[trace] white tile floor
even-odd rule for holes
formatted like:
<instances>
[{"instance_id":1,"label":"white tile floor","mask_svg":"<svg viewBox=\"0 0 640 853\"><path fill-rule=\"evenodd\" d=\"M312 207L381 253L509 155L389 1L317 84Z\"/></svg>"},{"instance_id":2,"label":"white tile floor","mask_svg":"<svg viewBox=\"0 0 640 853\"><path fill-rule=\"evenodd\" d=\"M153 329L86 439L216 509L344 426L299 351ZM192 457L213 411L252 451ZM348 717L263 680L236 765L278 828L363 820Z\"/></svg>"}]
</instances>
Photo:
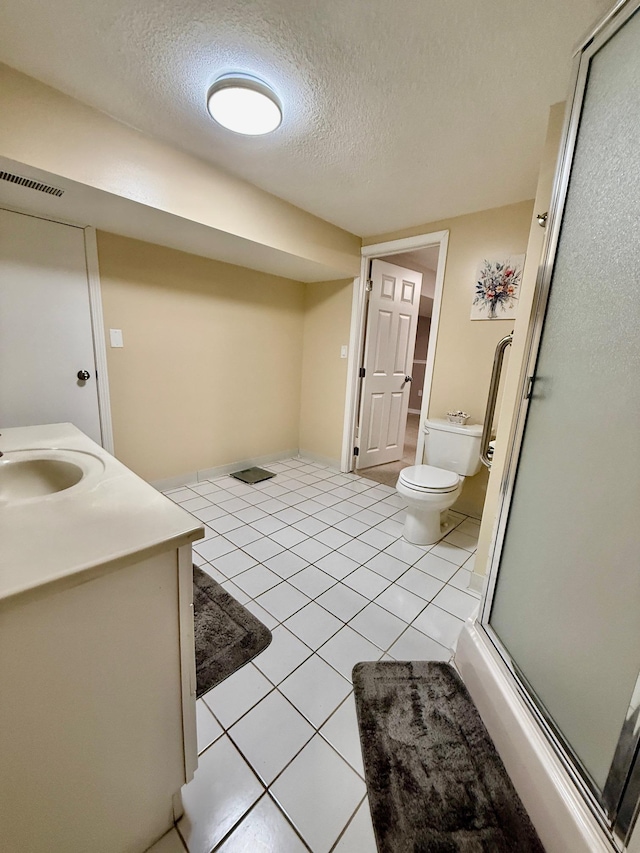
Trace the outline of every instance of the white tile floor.
<instances>
[{"instance_id":1,"label":"white tile floor","mask_svg":"<svg viewBox=\"0 0 640 853\"><path fill-rule=\"evenodd\" d=\"M194 545L194 561L261 619L274 633L268 649L197 702L199 766L193 781L183 789L185 814L176 828L153 848L154 853L194 853L262 851L269 853L376 853L366 794L351 680L352 665L361 660L449 659L464 621L478 605L478 597L467 590L479 531L479 522L451 512L454 529L436 546L418 547L402 541L403 503L392 487L296 458L268 466L278 477L250 487L228 476L166 493L206 524L206 538Z\"/></svg>"}]
</instances>

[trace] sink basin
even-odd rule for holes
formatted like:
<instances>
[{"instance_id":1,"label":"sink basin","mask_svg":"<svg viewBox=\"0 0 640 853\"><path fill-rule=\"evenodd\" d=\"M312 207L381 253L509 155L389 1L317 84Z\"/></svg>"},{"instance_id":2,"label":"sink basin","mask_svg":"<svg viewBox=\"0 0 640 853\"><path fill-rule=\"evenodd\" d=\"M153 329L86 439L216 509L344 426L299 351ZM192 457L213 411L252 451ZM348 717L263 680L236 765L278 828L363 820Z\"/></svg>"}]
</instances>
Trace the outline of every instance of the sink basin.
<instances>
[{"instance_id":1,"label":"sink basin","mask_svg":"<svg viewBox=\"0 0 640 853\"><path fill-rule=\"evenodd\" d=\"M11 502L40 499L62 493L77 486L91 474L104 469L104 465L99 458L89 453L71 450L18 450L5 453L0 459L0 502Z\"/></svg>"}]
</instances>

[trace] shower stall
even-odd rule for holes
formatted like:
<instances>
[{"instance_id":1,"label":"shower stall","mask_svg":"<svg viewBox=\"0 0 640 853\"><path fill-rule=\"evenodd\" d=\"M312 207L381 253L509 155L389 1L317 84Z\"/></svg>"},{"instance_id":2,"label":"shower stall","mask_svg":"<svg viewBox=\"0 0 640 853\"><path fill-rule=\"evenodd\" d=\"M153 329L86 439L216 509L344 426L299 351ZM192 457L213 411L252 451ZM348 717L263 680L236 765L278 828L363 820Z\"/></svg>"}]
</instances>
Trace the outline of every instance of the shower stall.
<instances>
[{"instance_id":1,"label":"shower stall","mask_svg":"<svg viewBox=\"0 0 640 853\"><path fill-rule=\"evenodd\" d=\"M604 847L584 846L579 849L625 849L632 837L640 796L640 351L640 0L620 2L585 40L576 54L571 94L560 153L520 387L519 409L514 420L489 559L487 587L476 633L491 649L547 746L537 746L540 755L548 747L599 834Z\"/></svg>"}]
</instances>

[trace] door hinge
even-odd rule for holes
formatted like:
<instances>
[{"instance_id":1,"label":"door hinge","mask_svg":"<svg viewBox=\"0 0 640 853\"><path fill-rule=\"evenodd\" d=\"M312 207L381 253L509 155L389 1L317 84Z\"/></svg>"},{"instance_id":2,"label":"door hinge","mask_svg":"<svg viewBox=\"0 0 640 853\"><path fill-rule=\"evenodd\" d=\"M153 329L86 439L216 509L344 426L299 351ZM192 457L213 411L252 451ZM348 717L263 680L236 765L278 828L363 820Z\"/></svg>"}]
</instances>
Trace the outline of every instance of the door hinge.
<instances>
[{"instance_id":1,"label":"door hinge","mask_svg":"<svg viewBox=\"0 0 640 853\"><path fill-rule=\"evenodd\" d=\"M359 370L359 378L365 378L366 373L366 369L364 367L360 367Z\"/></svg>"},{"instance_id":2,"label":"door hinge","mask_svg":"<svg viewBox=\"0 0 640 853\"><path fill-rule=\"evenodd\" d=\"M358 447L354 447L353 454L355 456L359 456L359 449Z\"/></svg>"},{"instance_id":3,"label":"door hinge","mask_svg":"<svg viewBox=\"0 0 640 853\"><path fill-rule=\"evenodd\" d=\"M530 399L532 395L535 381L535 376L532 375L527 378L527 383L526 387L525 396L524 394L525 399Z\"/></svg>"},{"instance_id":4,"label":"door hinge","mask_svg":"<svg viewBox=\"0 0 640 853\"><path fill-rule=\"evenodd\" d=\"M373 280L371 279L367 279L365 287L365 291L368 293L372 292L373 286Z\"/></svg>"}]
</instances>

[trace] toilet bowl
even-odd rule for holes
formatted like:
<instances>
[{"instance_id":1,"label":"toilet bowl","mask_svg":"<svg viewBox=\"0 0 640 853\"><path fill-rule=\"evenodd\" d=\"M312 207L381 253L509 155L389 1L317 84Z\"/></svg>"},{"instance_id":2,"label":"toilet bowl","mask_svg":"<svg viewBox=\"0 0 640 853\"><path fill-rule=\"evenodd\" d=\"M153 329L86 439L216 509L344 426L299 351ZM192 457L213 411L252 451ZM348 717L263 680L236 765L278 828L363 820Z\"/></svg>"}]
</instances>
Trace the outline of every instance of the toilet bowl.
<instances>
[{"instance_id":1,"label":"toilet bowl","mask_svg":"<svg viewBox=\"0 0 640 853\"><path fill-rule=\"evenodd\" d=\"M428 465L419 465L404 469L400 474L396 488L398 493L407 501L406 518L402 537L411 543L421 545L433 544L442 537L442 514L454 504L461 492L464 478L447 470Z\"/></svg>"},{"instance_id":2,"label":"toilet bowl","mask_svg":"<svg viewBox=\"0 0 640 853\"><path fill-rule=\"evenodd\" d=\"M402 536L412 544L427 545L436 543L445 532L442 525L443 515L455 502L461 493L465 477L475 475L480 468L480 441L482 433L482 425L474 424L466 425L452 424L443 419L427 419L424 427L426 464L416 465L403 469L400 473L396 486L397 493L407 502L406 517Z\"/></svg>"}]
</instances>

